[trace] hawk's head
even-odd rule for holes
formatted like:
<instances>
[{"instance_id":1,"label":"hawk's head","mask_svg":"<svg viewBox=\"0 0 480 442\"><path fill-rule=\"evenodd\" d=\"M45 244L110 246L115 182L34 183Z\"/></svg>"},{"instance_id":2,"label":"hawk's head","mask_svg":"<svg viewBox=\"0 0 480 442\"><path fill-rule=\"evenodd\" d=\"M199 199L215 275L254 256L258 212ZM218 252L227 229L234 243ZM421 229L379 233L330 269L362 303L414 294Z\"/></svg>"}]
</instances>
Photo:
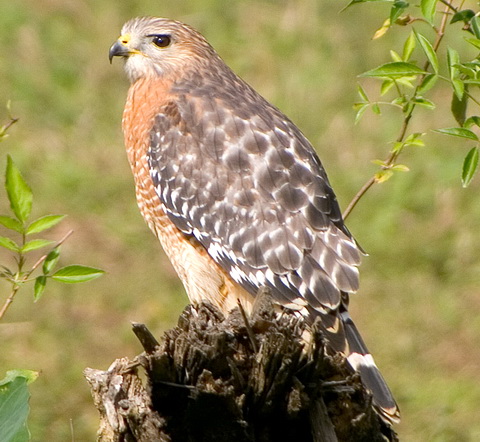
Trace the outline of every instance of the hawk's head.
<instances>
[{"instance_id":1,"label":"hawk's head","mask_svg":"<svg viewBox=\"0 0 480 442\"><path fill-rule=\"evenodd\" d=\"M147 77L153 78L163 77L173 74L183 74L186 70L201 67L196 63L204 63L212 57L217 58L216 53L203 36L189 26L179 22L163 18L147 17L141 17L130 20L123 26L120 37L111 47L109 53L110 62L116 56L125 57L125 69L132 84L139 79Z\"/></svg>"}]
</instances>

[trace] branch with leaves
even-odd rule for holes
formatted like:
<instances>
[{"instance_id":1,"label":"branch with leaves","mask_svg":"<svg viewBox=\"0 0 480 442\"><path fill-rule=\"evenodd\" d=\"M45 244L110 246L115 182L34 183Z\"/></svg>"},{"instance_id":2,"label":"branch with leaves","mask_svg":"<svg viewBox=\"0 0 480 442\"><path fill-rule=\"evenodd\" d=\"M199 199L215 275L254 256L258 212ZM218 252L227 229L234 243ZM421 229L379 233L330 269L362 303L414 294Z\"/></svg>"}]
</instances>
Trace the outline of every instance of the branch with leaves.
<instances>
[{"instance_id":1,"label":"branch with leaves","mask_svg":"<svg viewBox=\"0 0 480 442\"><path fill-rule=\"evenodd\" d=\"M72 233L71 230L58 241L54 241L32 237L54 227L64 219L65 215L47 215L31 221L31 215L33 200L33 193L12 159L8 154L5 176L5 187L11 210L11 215L0 215L0 224L12 234L8 236L0 236L0 246L12 252L14 259L15 267L0 265L0 276L10 284L10 291L0 308L0 320L2 319L21 288L32 282L34 287L34 301L38 301L44 292L47 281L50 279L65 283L74 283L87 281L99 277L104 271L91 267L76 265L71 265L55 270L60 257L60 247ZM8 371L4 379L0 379L0 441L30 441L30 434L27 425L29 409L29 396L28 385L38 377L38 371L16 369ZM0 142L8 136L8 130L19 120L10 116L9 120L0 130ZM41 249L48 250L30 266L28 264L30 256ZM7 107L10 114L9 103Z\"/></svg>"},{"instance_id":2,"label":"branch with leaves","mask_svg":"<svg viewBox=\"0 0 480 442\"><path fill-rule=\"evenodd\" d=\"M0 311L1 320L21 287L30 282L34 282L34 300L37 301L43 294L49 278L60 282L69 283L84 282L98 277L105 272L96 268L78 265L70 265L54 271L60 256L60 245L71 235L72 231L68 232L59 242L43 239L30 239L32 235L40 233L55 226L64 219L65 215L47 215L30 222L29 220L31 213L33 198L32 192L11 157L7 155L7 164L5 176L5 187L13 216L0 215L0 224L17 234L20 239L16 241L10 237L0 236L0 246L14 252L16 266L13 269L1 264L0 276L11 284L11 290ZM34 251L50 247L50 251L39 258L29 269L25 269L27 260L27 255ZM33 273L41 267L41 274L34 278Z\"/></svg>"},{"instance_id":3,"label":"branch with leaves","mask_svg":"<svg viewBox=\"0 0 480 442\"><path fill-rule=\"evenodd\" d=\"M396 171L405 172L409 170L407 166L398 163L399 156L408 148L415 146L424 146L423 138L427 130L459 138L469 142L474 141L475 145L469 149L464 159L460 180L465 188L470 184L478 165L480 139L473 129L480 127L480 117L475 115L467 116L467 107L470 102L480 106L479 101L473 96L470 89L480 85L480 60L478 55L472 60L465 62L460 60L459 51L452 47L446 47L446 57L438 57L447 29L453 33L458 33L458 23L464 23L460 31L465 33L465 45L480 50L480 11L464 8L466 1L441 1L443 8L438 10L438 0L422 0L413 4L398 0L392 0L388 18L376 32L373 38L380 38L394 26L399 26L411 29L404 43L401 55L395 51L390 51L391 61L360 75L361 78L381 80L379 95L390 99L371 100L362 85L358 85L360 101L355 104L356 120L358 123L368 108L377 114L381 114L381 106L393 106L401 111L402 121L398 137L392 142L393 146L384 160L373 160L381 168L362 187L349 204L344 213L344 218L348 217L359 201L374 184L388 181ZM429 98L433 91L445 85L452 91L451 112L459 127L430 129L425 127L425 132L410 132L411 121L418 107L434 110L438 106ZM432 37L429 38L413 26L420 23L431 28ZM424 63L413 60L412 56L418 47ZM379 0L352 0L347 7L357 4L373 2Z\"/></svg>"}]
</instances>

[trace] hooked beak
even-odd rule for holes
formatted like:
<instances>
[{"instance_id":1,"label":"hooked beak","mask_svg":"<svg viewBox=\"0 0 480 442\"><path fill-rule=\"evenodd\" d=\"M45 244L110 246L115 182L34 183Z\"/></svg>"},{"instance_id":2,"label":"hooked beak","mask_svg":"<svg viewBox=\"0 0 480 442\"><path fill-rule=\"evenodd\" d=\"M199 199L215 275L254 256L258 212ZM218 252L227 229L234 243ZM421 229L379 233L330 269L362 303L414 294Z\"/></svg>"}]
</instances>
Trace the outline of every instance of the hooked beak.
<instances>
[{"instance_id":1,"label":"hooked beak","mask_svg":"<svg viewBox=\"0 0 480 442\"><path fill-rule=\"evenodd\" d=\"M128 50L120 41L116 41L110 48L109 53L109 60L111 65L113 57L118 56L126 56L130 55Z\"/></svg>"},{"instance_id":2,"label":"hooked beak","mask_svg":"<svg viewBox=\"0 0 480 442\"><path fill-rule=\"evenodd\" d=\"M112 64L112 58L116 56L127 57L133 54L140 54L141 52L135 49L130 48L129 45L131 38L130 34L126 34L119 37L117 41L110 47L109 54L109 60Z\"/></svg>"}]
</instances>

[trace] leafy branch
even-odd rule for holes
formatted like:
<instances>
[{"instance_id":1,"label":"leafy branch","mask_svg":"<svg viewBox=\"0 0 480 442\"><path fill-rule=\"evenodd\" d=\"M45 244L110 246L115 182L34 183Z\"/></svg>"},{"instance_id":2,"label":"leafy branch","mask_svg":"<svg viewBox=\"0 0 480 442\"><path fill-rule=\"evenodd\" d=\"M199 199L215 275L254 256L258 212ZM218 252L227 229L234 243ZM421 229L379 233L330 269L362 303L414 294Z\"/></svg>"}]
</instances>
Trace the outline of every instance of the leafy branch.
<instances>
[{"instance_id":1,"label":"leafy branch","mask_svg":"<svg viewBox=\"0 0 480 442\"><path fill-rule=\"evenodd\" d=\"M402 55L390 50L392 61L363 73L359 77L381 80L380 95L383 96L395 91L395 97L389 101L371 101L364 89L359 83L358 92L361 100L355 104L356 114L356 122L360 121L365 111L369 108L376 114L381 114L381 107L386 105L393 106L402 112L402 121L399 133L385 159L372 161L380 166L380 170L367 180L350 202L343 215L346 219L360 200L374 184L388 181L396 171L409 171L408 167L397 162L400 155L408 148L414 146L424 146L423 138L426 132L409 133L411 121L417 108L421 107L431 110L436 108L435 103L426 97L441 84L448 84L452 90L451 112L460 127L433 130L436 132L479 143L479 137L470 129L474 126L480 127L480 117L473 115L467 118L467 103L480 104L469 91L469 87L480 86L480 61L477 57L469 62L461 62L458 51L450 47L447 48L446 67L439 62L438 52L445 35L449 19L451 24L463 22L463 30L469 34L465 41L480 50L480 23L478 19L480 12L476 13L470 9L463 9L464 1L455 2L441 1L444 5L443 11L437 11L438 0L422 0L413 7L405 1L395 0L392 5L389 16L373 38L381 38L392 26L413 27L403 45ZM477 143L465 156L462 171L462 183L465 188L471 181L477 168L479 152ZM433 31L434 38L430 40L412 26L416 22L426 23ZM417 47L420 48L425 59L422 67L410 58ZM371 2L376 0L352 0L346 7L356 4ZM416 14L419 10L422 16L416 17L408 13L411 8ZM439 26L434 23L438 15L441 15Z\"/></svg>"},{"instance_id":2,"label":"leafy branch","mask_svg":"<svg viewBox=\"0 0 480 442\"><path fill-rule=\"evenodd\" d=\"M17 243L11 237L0 236L0 246L14 252L16 266L13 270L3 265L1 267L0 277L8 281L11 285L11 291L0 311L0 320L2 319L21 287L26 283L34 281L34 301L39 300L45 289L48 278L66 283L83 282L93 279L105 273L101 270L86 266L72 265L53 271L60 257L60 245L71 235L72 231L68 232L65 236L52 247L53 241L42 239L29 239L31 235L40 233L55 226L64 219L65 215L47 215L28 223L31 212L33 197L31 190L23 178L19 170L8 154L7 161L5 187L13 216L0 215L0 224L8 229L17 233L20 239ZM50 246L50 251L35 262L29 269L25 270L28 253ZM41 266L41 274L33 279L32 274Z\"/></svg>"},{"instance_id":3,"label":"leafy branch","mask_svg":"<svg viewBox=\"0 0 480 442\"><path fill-rule=\"evenodd\" d=\"M0 318L1 320L9 306L13 301L20 287L25 283L31 281L30 277L33 272L43 263L45 267L49 268L54 261L59 257L59 246L74 232L71 229L55 246L50 253L44 255L37 260L28 271L22 274L21 269L25 260L25 256L24 252L18 251L17 264L18 262L18 271L14 276L8 268L1 266L4 270L2 275L5 279L9 280L12 285L11 291L3 306L0 310ZM43 275L35 278L35 300L39 299L41 292L43 292L45 285L44 279L47 276Z\"/></svg>"},{"instance_id":4,"label":"leafy branch","mask_svg":"<svg viewBox=\"0 0 480 442\"><path fill-rule=\"evenodd\" d=\"M10 292L0 309L0 320L2 319L21 288L28 283L34 282L34 301L38 301L43 294L48 280L50 279L65 283L71 283L84 282L101 276L104 271L91 267L76 265L71 265L55 270L60 257L60 247L73 232L69 232L57 242L45 239L37 238L31 239L33 235L41 233L57 225L64 219L66 215L46 215L34 220L30 221L33 199L33 193L10 156L7 154L7 163L5 175L5 188L10 205L11 215L0 215L0 224L11 232L11 236L0 236L0 246L12 252L14 258L15 266L11 268L0 264L0 277L7 281L11 287ZM29 267L27 265L27 259L33 251L49 248L48 252L44 254ZM6 137L8 129L18 120L11 117L9 122L0 131L0 141ZM33 276L37 269L41 271L38 276Z\"/></svg>"},{"instance_id":5,"label":"leafy branch","mask_svg":"<svg viewBox=\"0 0 480 442\"><path fill-rule=\"evenodd\" d=\"M7 163L5 175L5 188L10 205L11 214L7 215L0 215L0 224L11 234L7 236L0 236L0 247L9 250L13 255L15 266L11 267L0 265L0 276L10 284L10 291L0 309L0 321L4 316L22 287L29 283L34 283L34 301L38 301L44 292L48 279L66 283L84 282L101 276L104 271L91 267L76 265L71 265L55 270L60 257L60 247L74 231L70 231L57 241L31 237L58 225L66 215L46 215L31 221L33 194L11 157L7 154ZM27 426L30 393L27 386L39 376L37 371L16 369L8 371L4 379L0 379L0 440L21 442L30 440L30 433ZM19 120L10 115L10 103L7 104L9 120L0 130L0 142L7 138L9 129ZM31 254L41 249L49 250L28 267L28 259Z\"/></svg>"}]
</instances>

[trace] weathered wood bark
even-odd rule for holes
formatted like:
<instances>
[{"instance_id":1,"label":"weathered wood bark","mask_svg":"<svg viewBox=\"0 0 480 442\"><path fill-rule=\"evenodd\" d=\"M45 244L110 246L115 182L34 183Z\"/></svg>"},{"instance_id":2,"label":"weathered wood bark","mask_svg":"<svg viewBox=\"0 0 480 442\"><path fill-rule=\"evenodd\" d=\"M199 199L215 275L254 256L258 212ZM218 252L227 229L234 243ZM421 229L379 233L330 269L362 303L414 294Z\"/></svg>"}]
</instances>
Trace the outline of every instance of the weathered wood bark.
<instances>
[{"instance_id":1,"label":"weathered wood bark","mask_svg":"<svg viewBox=\"0 0 480 442\"><path fill-rule=\"evenodd\" d=\"M266 295L249 319L238 309L226 318L212 306L205 304L196 307L188 306L179 319L178 326L166 332L159 345L144 325L134 324L134 330L146 351L131 361L125 358L115 361L106 372L87 368L84 373L91 386L93 398L100 415L99 441L227 441L250 442L291 441L396 441L396 436L392 429L381 420L372 407L370 398L357 376L352 375L342 358L330 357L325 354L322 335L314 329L309 343L305 343L305 326L302 320L287 312L277 319L269 299Z\"/></svg>"}]
</instances>

